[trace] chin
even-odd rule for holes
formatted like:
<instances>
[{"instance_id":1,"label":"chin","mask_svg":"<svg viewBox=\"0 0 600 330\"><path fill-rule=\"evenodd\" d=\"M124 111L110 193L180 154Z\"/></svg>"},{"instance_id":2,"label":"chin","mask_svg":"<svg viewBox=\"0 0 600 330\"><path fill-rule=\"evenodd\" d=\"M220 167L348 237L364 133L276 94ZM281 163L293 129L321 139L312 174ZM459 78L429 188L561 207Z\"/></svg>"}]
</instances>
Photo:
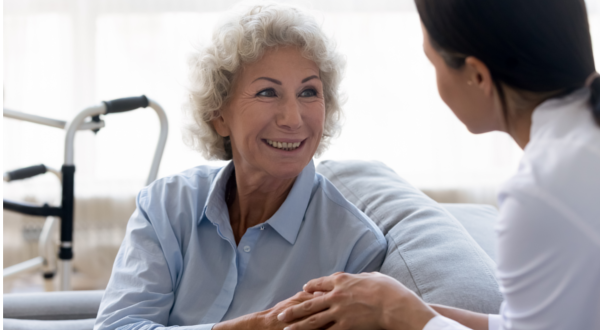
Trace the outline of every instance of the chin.
<instances>
[{"instance_id":1,"label":"chin","mask_svg":"<svg viewBox=\"0 0 600 330\"><path fill-rule=\"evenodd\" d=\"M493 125L493 123L478 123L474 124L465 124L465 125L469 131L473 134L482 134L486 133L501 130L496 126L498 125Z\"/></svg>"},{"instance_id":2,"label":"chin","mask_svg":"<svg viewBox=\"0 0 600 330\"><path fill-rule=\"evenodd\" d=\"M465 125L469 131L470 133L475 134L481 134L486 133L492 131L492 130L483 129L483 128L475 126Z\"/></svg>"}]
</instances>

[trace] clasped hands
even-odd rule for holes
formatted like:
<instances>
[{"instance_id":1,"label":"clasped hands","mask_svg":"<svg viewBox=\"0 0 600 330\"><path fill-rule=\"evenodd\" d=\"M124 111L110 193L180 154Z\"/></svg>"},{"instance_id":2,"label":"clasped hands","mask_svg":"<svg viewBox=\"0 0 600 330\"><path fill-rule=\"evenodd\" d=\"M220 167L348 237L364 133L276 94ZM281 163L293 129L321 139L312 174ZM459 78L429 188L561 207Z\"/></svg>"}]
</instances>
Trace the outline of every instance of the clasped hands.
<instances>
[{"instance_id":1,"label":"clasped hands","mask_svg":"<svg viewBox=\"0 0 600 330\"><path fill-rule=\"evenodd\" d=\"M336 273L332 275L312 280L304 286L304 290L266 310L214 325L213 330L241 329L282 330L304 330L327 329L335 330L364 329L389 329L422 330L429 320L435 316L436 312L430 307L421 301L413 292L391 277L376 272L358 274Z\"/></svg>"},{"instance_id":2,"label":"clasped hands","mask_svg":"<svg viewBox=\"0 0 600 330\"><path fill-rule=\"evenodd\" d=\"M287 324L284 330L301 330L324 329L338 330L355 329L415 329L422 330L429 320L435 316L436 312L422 301L411 291L391 277L376 272L359 274L336 273L330 276L319 278L311 281L306 284L302 293L306 299L299 303L285 308L277 317L279 321Z\"/></svg>"}]
</instances>

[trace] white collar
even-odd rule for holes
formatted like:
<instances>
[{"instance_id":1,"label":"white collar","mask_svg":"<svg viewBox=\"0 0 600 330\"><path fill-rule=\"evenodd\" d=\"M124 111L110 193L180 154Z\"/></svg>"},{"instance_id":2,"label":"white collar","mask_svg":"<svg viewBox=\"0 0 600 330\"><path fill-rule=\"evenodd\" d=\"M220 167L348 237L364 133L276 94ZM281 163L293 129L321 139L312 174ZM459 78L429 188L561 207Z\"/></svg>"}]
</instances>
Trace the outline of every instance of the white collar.
<instances>
[{"instance_id":1,"label":"white collar","mask_svg":"<svg viewBox=\"0 0 600 330\"><path fill-rule=\"evenodd\" d=\"M532 122L530 134L530 142L543 137L552 130L552 128L562 123L568 117L578 110L589 111L590 103L589 105L590 93L589 88L582 88L562 97L548 99L539 105L532 113Z\"/></svg>"}]
</instances>

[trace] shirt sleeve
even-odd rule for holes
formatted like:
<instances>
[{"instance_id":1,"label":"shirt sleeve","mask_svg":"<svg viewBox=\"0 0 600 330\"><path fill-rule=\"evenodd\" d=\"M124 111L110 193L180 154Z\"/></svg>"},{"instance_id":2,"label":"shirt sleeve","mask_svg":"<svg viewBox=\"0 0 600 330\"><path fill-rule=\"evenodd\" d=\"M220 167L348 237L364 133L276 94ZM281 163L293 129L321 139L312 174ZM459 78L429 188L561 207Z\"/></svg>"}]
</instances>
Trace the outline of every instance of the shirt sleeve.
<instances>
[{"instance_id":1,"label":"shirt sleeve","mask_svg":"<svg viewBox=\"0 0 600 330\"><path fill-rule=\"evenodd\" d=\"M437 315L428 322L422 330L471 330L455 321L440 315Z\"/></svg>"},{"instance_id":2,"label":"shirt sleeve","mask_svg":"<svg viewBox=\"0 0 600 330\"><path fill-rule=\"evenodd\" d=\"M502 319L500 315L493 314L489 314L488 317L488 330L501 330L502 323Z\"/></svg>"},{"instance_id":3,"label":"shirt sleeve","mask_svg":"<svg viewBox=\"0 0 600 330\"><path fill-rule=\"evenodd\" d=\"M355 273L379 271L384 260L387 250L387 243L384 237L380 232L368 231L357 241L350 255L345 271L349 273Z\"/></svg>"},{"instance_id":4,"label":"shirt sleeve","mask_svg":"<svg viewBox=\"0 0 600 330\"><path fill-rule=\"evenodd\" d=\"M168 323L170 311L174 302L174 290L171 271L155 230L140 203L143 193L138 194L137 208L128 222L126 235L115 260L111 277L101 303L94 329L99 330L117 329L122 330L135 330L139 329L150 330L171 329L163 325ZM178 327L178 329L201 330L210 330L214 324L204 324L200 325Z\"/></svg>"},{"instance_id":5,"label":"shirt sleeve","mask_svg":"<svg viewBox=\"0 0 600 330\"><path fill-rule=\"evenodd\" d=\"M439 315L430 320L422 330L460 330L471 329L462 325L455 321ZM502 320L500 315L489 314L488 317L488 330L500 330L502 325Z\"/></svg>"}]
</instances>

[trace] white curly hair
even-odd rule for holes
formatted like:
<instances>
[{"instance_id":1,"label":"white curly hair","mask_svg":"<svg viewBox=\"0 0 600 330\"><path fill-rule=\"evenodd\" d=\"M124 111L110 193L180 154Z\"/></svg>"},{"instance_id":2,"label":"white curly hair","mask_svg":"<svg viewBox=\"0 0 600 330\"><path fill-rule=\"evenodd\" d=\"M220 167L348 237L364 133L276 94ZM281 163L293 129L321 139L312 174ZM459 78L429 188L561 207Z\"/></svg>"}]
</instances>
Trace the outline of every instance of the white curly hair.
<instances>
[{"instance_id":1,"label":"white curly hair","mask_svg":"<svg viewBox=\"0 0 600 330\"><path fill-rule=\"evenodd\" d=\"M219 117L221 108L230 98L236 74L244 64L251 63L261 58L266 49L282 46L296 46L301 50L304 57L315 62L319 68L324 90L325 118L323 136L315 154L317 158L328 146L332 138L338 135L341 127L341 106L343 102L339 88L345 64L344 58L336 51L334 43L327 38L313 17L300 9L289 5L273 3L255 5L241 10L236 10L213 31L212 44L191 55L189 62L191 70L189 99L184 108L194 121L185 128L184 141L192 148L198 151L207 159L215 159L228 160L232 158L230 139L219 136L210 121Z\"/></svg>"}]
</instances>

